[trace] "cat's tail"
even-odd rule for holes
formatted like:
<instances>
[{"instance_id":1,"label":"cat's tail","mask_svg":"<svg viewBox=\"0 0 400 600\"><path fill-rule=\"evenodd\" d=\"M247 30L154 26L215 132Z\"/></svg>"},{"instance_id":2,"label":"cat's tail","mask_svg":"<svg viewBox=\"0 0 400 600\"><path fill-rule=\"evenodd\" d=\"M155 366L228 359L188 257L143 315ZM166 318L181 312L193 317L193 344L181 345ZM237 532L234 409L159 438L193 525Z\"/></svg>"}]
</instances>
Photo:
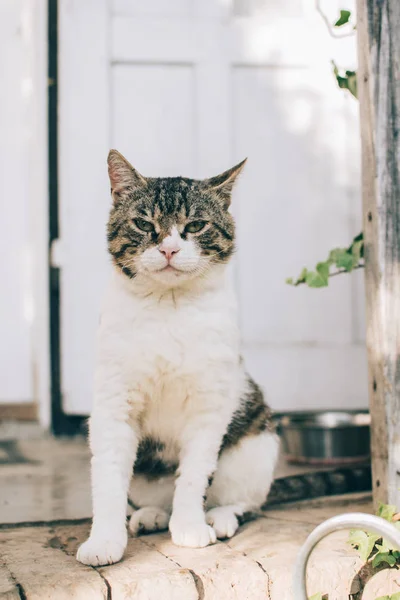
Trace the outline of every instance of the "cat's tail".
<instances>
[{"instance_id":1,"label":"cat's tail","mask_svg":"<svg viewBox=\"0 0 400 600\"><path fill-rule=\"evenodd\" d=\"M372 488L372 484L371 467L369 463L365 465L350 466L329 470L324 470L308 473L277 478L274 481L267 499L262 509L279 504L329 496L361 492L370 492Z\"/></svg>"}]
</instances>

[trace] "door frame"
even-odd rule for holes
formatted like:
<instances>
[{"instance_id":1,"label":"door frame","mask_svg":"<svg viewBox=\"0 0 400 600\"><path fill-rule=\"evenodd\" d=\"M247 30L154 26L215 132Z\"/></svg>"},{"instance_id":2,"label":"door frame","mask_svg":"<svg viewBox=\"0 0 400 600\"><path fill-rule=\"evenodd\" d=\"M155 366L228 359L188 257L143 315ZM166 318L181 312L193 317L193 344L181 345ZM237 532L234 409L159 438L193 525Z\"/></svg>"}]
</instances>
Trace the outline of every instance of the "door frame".
<instances>
[{"instance_id":1,"label":"door frame","mask_svg":"<svg viewBox=\"0 0 400 600\"><path fill-rule=\"evenodd\" d=\"M48 154L47 158L48 166L48 268L49 328L50 378L50 400L49 405L51 431L55 435L75 435L84 432L86 417L68 415L63 411L61 385L61 356L60 333L60 268L55 265L55 259L56 241L59 237L59 147L58 143L59 135L59 121L58 116L59 96L58 92L59 0L48 0L47 28L48 82L48 145Z\"/></svg>"}]
</instances>

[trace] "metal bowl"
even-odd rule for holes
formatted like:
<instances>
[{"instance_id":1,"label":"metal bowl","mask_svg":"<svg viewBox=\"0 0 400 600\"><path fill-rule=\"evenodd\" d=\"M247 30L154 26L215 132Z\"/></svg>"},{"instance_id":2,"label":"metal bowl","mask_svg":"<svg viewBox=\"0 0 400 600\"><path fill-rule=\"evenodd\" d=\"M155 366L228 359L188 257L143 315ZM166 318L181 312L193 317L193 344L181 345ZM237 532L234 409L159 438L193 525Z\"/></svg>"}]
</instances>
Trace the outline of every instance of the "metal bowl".
<instances>
[{"instance_id":1,"label":"metal bowl","mask_svg":"<svg viewBox=\"0 0 400 600\"><path fill-rule=\"evenodd\" d=\"M318 412L301 412L284 415L278 418L279 428L283 441L283 446L286 459L291 463L330 465L336 465L366 461L370 454L370 416L368 411L320 411Z\"/></svg>"}]
</instances>

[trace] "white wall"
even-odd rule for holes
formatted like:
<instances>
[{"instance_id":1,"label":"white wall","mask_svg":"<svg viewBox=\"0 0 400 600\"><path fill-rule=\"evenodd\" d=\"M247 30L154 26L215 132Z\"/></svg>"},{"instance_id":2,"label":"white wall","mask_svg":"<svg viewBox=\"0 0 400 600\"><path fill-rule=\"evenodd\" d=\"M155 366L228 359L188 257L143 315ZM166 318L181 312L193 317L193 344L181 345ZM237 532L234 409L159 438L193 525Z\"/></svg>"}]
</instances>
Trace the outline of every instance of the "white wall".
<instances>
[{"instance_id":1,"label":"white wall","mask_svg":"<svg viewBox=\"0 0 400 600\"><path fill-rule=\"evenodd\" d=\"M0 402L13 403L40 401L41 422L46 426L49 421L49 381L47 265L48 214L47 187L47 6L46 0L3 0L0 5L0 218L2 233L0 237Z\"/></svg>"}]
</instances>

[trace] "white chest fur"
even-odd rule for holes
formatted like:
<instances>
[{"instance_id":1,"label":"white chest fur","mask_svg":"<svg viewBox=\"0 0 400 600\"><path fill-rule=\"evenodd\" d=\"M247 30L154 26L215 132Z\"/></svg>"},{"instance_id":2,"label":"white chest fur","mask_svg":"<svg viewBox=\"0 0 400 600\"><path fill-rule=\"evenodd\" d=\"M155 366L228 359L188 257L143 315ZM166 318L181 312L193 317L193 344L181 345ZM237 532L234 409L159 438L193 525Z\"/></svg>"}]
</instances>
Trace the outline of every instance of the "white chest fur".
<instances>
[{"instance_id":1,"label":"white chest fur","mask_svg":"<svg viewBox=\"0 0 400 600\"><path fill-rule=\"evenodd\" d=\"M111 282L101 320L98 344L98 369L108 371L110 360L123 379L129 401L139 420L142 435L149 435L166 442L179 439L181 430L194 414L209 409L220 411L227 415L232 413L239 399L237 388L240 384L239 349L239 337L236 319L236 304L232 289L220 273L199 291L193 290L186 293L177 290L164 293L138 293L116 274ZM213 390L226 390L226 405L222 407L207 405L212 402Z\"/></svg>"}]
</instances>

